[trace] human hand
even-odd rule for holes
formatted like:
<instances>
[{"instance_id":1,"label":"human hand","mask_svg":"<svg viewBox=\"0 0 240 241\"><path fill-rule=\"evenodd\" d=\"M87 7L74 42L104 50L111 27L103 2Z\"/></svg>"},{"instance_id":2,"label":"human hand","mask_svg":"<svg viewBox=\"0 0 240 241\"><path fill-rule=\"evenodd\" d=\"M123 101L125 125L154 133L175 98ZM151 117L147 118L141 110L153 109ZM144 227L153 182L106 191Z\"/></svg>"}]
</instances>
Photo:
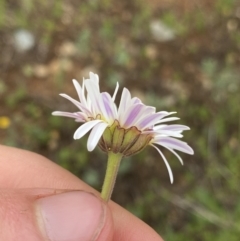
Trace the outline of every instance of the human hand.
<instances>
[{"instance_id":1,"label":"human hand","mask_svg":"<svg viewBox=\"0 0 240 241\"><path fill-rule=\"evenodd\" d=\"M37 154L15 148L0 146L0 240L9 241L90 241L162 241L161 237L151 228L139 219L112 201L108 203L102 201L98 192L69 172L52 162Z\"/></svg>"}]
</instances>

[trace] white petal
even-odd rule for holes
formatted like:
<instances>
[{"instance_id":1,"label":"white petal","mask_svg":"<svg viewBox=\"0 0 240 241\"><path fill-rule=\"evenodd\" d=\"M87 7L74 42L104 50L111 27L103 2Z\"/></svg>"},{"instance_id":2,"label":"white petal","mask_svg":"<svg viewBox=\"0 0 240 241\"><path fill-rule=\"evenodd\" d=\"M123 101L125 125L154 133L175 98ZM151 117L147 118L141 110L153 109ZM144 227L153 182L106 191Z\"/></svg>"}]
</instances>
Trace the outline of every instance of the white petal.
<instances>
[{"instance_id":1,"label":"white petal","mask_svg":"<svg viewBox=\"0 0 240 241\"><path fill-rule=\"evenodd\" d=\"M125 112L124 116L123 114L121 120L119 120L121 125L125 127L126 128L128 128L134 125L135 125L136 120L140 118L139 117L144 111L144 107L146 107L142 104L133 104L135 105L130 105Z\"/></svg>"},{"instance_id":2,"label":"white petal","mask_svg":"<svg viewBox=\"0 0 240 241\"><path fill-rule=\"evenodd\" d=\"M168 171L170 179L170 182L173 183L173 174L170 166L167 160L163 154L156 146L152 145L159 153L163 159L163 161L164 161Z\"/></svg>"},{"instance_id":3,"label":"white petal","mask_svg":"<svg viewBox=\"0 0 240 241\"><path fill-rule=\"evenodd\" d=\"M105 119L109 121L109 123L112 123L116 118L117 120L117 113L116 109L115 104L112 99L110 95L108 94L110 93L105 92L103 93L101 93L101 97L103 102L103 104L106 114Z\"/></svg>"},{"instance_id":4,"label":"white petal","mask_svg":"<svg viewBox=\"0 0 240 241\"><path fill-rule=\"evenodd\" d=\"M128 89L126 88L124 88L122 92L122 93L119 106L118 111L119 120L121 121L121 117L124 116L126 109L129 104L131 99L131 95Z\"/></svg>"},{"instance_id":5,"label":"white petal","mask_svg":"<svg viewBox=\"0 0 240 241\"><path fill-rule=\"evenodd\" d=\"M183 136L181 133L181 132L176 131L162 130L157 130L156 132L155 130L156 136L157 138L158 134L160 136L164 136L162 135L166 136L170 136L180 138L184 137Z\"/></svg>"},{"instance_id":6,"label":"white petal","mask_svg":"<svg viewBox=\"0 0 240 241\"><path fill-rule=\"evenodd\" d=\"M89 75L91 80L97 81L96 82L99 87L99 76L98 75L93 73L94 72L90 72Z\"/></svg>"},{"instance_id":7,"label":"white petal","mask_svg":"<svg viewBox=\"0 0 240 241\"><path fill-rule=\"evenodd\" d=\"M62 116L67 117L76 118L76 115L74 113L66 112L59 111L55 111L51 113L53 114L51 115L56 116Z\"/></svg>"},{"instance_id":8,"label":"white petal","mask_svg":"<svg viewBox=\"0 0 240 241\"><path fill-rule=\"evenodd\" d=\"M99 87L94 80L90 79L91 80L86 80L85 83L89 98L91 99L91 106L93 111L95 115L100 114L102 114L107 121L109 121L108 116L106 112L102 98L102 97L99 91Z\"/></svg>"},{"instance_id":9,"label":"white petal","mask_svg":"<svg viewBox=\"0 0 240 241\"><path fill-rule=\"evenodd\" d=\"M90 121L86 123L85 123L78 128L75 132L74 135L74 139L80 139L82 137L91 129L97 124L104 121L100 120L92 120L94 121Z\"/></svg>"},{"instance_id":10,"label":"white petal","mask_svg":"<svg viewBox=\"0 0 240 241\"><path fill-rule=\"evenodd\" d=\"M92 151L96 146L98 144L99 140L101 137L103 133L108 125L107 123L103 122L99 123L98 123L92 130L90 134L88 139L87 146L88 151Z\"/></svg>"},{"instance_id":11,"label":"white petal","mask_svg":"<svg viewBox=\"0 0 240 241\"><path fill-rule=\"evenodd\" d=\"M151 116L155 114L156 110L156 108L151 106L145 106L144 110L141 114L141 116L139 116L138 120L135 120L137 121L133 124L136 126L138 126L138 124L142 122L142 120L147 118L147 117L151 115Z\"/></svg>"},{"instance_id":12,"label":"white petal","mask_svg":"<svg viewBox=\"0 0 240 241\"><path fill-rule=\"evenodd\" d=\"M116 87L114 93L112 97L113 103L115 101L116 95L118 91L119 87L119 85L117 81Z\"/></svg>"},{"instance_id":13,"label":"white petal","mask_svg":"<svg viewBox=\"0 0 240 241\"><path fill-rule=\"evenodd\" d=\"M79 108L80 108L79 105L80 107L80 102L74 99L68 95L63 93L62 94L58 94L61 96L69 100L75 105Z\"/></svg>"},{"instance_id":14,"label":"white petal","mask_svg":"<svg viewBox=\"0 0 240 241\"><path fill-rule=\"evenodd\" d=\"M172 117L168 118L162 119L161 120L155 123L156 124L167 122L172 121L173 121L181 119L177 117Z\"/></svg>"},{"instance_id":15,"label":"white petal","mask_svg":"<svg viewBox=\"0 0 240 241\"><path fill-rule=\"evenodd\" d=\"M74 79L72 80L78 95L79 99L83 105L87 106L86 98L85 98L83 89L82 88L78 82L78 81Z\"/></svg>"},{"instance_id":16,"label":"white petal","mask_svg":"<svg viewBox=\"0 0 240 241\"><path fill-rule=\"evenodd\" d=\"M156 113L155 113L147 116L140 121L137 122L136 125L140 129L150 128L151 126L155 125L155 124L160 117L161 119L162 113L160 112Z\"/></svg>"},{"instance_id":17,"label":"white petal","mask_svg":"<svg viewBox=\"0 0 240 241\"><path fill-rule=\"evenodd\" d=\"M172 149L167 147L168 146L161 145L173 153L179 160L182 165L184 165L182 158Z\"/></svg>"},{"instance_id":18,"label":"white petal","mask_svg":"<svg viewBox=\"0 0 240 241\"><path fill-rule=\"evenodd\" d=\"M194 152L193 150L187 143L177 139L175 139L171 137L160 137L156 136L158 137L154 137L153 143L155 143L159 145L163 145L168 147L172 149L178 150L185 153L190 154L194 154Z\"/></svg>"},{"instance_id":19,"label":"white petal","mask_svg":"<svg viewBox=\"0 0 240 241\"><path fill-rule=\"evenodd\" d=\"M161 119L167 116L177 113L178 112L171 112L163 111L159 111L161 112L156 112L162 115L159 117Z\"/></svg>"},{"instance_id":20,"label":"white petal","mask_svg":"<svg viewBox=\"0 0 240 241\"><path fill-rule=\"evenodd\" d=\"M155 113L155 108L150 106L146 106L146 113L144 113L142 118L138 118L140 119L134 124L137 126L141 129L143 129L143 125L144 122L148 124L146 125L145 123L144 127L145 126L144 128L149 127L158 123L157 119L158 120L159 118L159 120L169 115L176 113L177 112L169 112L163 111ZM155 118L153 122L151 120L153 116ZM155 117L156 116L158 117Z\"/></svg>"},{"instance_id":21,"label":"white petal","mask_svg":"<svg viewBox=\"0 0 240 241\"><path fill-rule=\"evenodd\" d=\"M81 112L71 113L69 112L55 111L52 113L52 115L57 116L61 116L73 118L78 119L85 120L87 116L83 113Z\"/></svg>"},{"instance_id":22,"label":"white petal","mask_svg":"<svg viewBox=\"0 0 240 241\"><path fill-rule=\"evenodd\" d=\"M91 115L91 113L83 104L78 101L77 101L71 97L65 94L61 94L59 95L69 100L70 101L75 105L83 112L88 113L86 114Z\"/></svg>"},{"instance_id":23,"label":"white petal","mask_svg":"<svg viewBox=\"0 0 240 241\"><path fill-rule=\"evenodd\" d=\"M175 131L179 131L190 130L190 128L189 127L184 125L173 124L171 125L158 125L154 127L154 130L161 130L159 129L164 130Z\"/></svg>"}]
</instances>

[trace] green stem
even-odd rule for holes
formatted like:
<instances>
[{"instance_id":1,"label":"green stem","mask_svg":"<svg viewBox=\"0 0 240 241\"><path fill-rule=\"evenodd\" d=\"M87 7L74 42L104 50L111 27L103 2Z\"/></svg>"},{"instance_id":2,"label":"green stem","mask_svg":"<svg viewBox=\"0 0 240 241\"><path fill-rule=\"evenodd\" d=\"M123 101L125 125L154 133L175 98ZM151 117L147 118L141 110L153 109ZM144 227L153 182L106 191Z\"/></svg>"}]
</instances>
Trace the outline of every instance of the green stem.
<instances>
[{"instance_id":1,"label":"green stem","mask_svg":"<svg viewBox=\"0 0 240 241\"><path fill-rule=\"evenodd\" d=\"M123 155L119 153L116 154L112 152L108 152L108 157L107 168L103 185L101 195L102 198L107 202L110 200L115 183L117 174L121 160Z\"/></svg>"}]
</instances>

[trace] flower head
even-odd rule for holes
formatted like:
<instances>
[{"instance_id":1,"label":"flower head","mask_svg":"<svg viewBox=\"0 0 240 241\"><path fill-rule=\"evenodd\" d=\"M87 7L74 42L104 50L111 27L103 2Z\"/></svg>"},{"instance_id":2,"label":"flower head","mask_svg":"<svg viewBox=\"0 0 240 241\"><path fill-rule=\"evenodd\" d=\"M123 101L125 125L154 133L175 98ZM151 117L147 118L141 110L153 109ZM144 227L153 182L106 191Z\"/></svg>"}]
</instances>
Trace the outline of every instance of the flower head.
<instances>
[{"instance_id":1,"label":"flower head","mask_svg":"<svg viewBox=\"0 0 240 241\"><path fill-rule=\"evenodd\" d=\"M175 150L190 154L194 154L193 150L187 143L177 139L183 137L182 131L191 129L187 126L174 124L165 124L179 119L178 117L168 117L177 112L168 112L164 111L156 112L155 107L144 105L138 97L132 97L128 89L124 88L122 92L120 103L118 109L115 103L115 99L118 89L118 83L115 89L114 93L112 97L106 92L100 92L98 75L94 74L90 72L90 78L83 81L82 87L75 79L73 82L79 97L79 101L74 100L69 96L65 94L60 94L69 100L79 108L79 111L74 113L55 111L52 115L56 115L74 118L78 122L84 123L74 132L74 139L79 139L91 130L88 140L87 147L90 152L98 145L103 151L108 152L119 153L125 156L133 155L144 149L147 145L151 145L158 151L165 163L170 177L170 181L173 182L173 175L170 167L163 153L156 145L162 146L174 154L179 160L183 164L181 157L175 151ZM85 87L87 92L85 98Z\"/></svg>"},{"instance_id":2,"label":"flower head","mask_svg":"<svg viewBox=\"0 0 240 241\"><path fill-rule=\"evenodd\" d=\"M92 130L88 140L87 147L90 152L97 146L98 142L106 128L112 124L117 117L117 109L114 103L116 94L118 89L118 84L117 84L114 95L112 97L106 92L100 93L99 84L99 80L98 75L94 74L90 71L90 78L83 81L82 87L74 78L73 82L79 98L79 101L76 100L65 94L59 94L63 97L71 101L75 105L79 108L80 111L72 113L68 112L56 111L52 113L53 115L62 116L73 118L78 122L84 123L75 131L74 135L74 139L79 139L85 135L88 131ZM85 98L85 90L86 89L87 95Z\"/></svg>"}]
</instances>

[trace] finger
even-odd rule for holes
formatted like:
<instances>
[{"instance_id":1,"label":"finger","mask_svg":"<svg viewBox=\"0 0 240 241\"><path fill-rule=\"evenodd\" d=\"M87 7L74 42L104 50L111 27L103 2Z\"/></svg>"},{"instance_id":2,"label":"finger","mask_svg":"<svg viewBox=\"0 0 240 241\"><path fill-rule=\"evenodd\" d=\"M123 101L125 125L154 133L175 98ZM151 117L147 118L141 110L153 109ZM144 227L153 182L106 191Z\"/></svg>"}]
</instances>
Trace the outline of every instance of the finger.
<instances>
[{"instance_id":1,"label":"finger","mask_svg":"<svg viewBox=\"0 0 240 241\"><path fill-rule=\"evenodd\" d=\"M73 191L34 189L20 190L22 189L0 189L0 223L1 227L0 232L0 240L10 241L14 240L35 241L87 241L91 240L100 241L112 241L112 230L113 224L110 211L104 203L98 198L92 194L81 191Z\"/></svg>"},{"instance_id":2,"label":"finger","mask_svg":"<svg viewBox=\"0 0 240 241\"><path fill-rule=\"evenodd\" d=\"M80 189L100 195L97 191L83 182L66 170L45 158L39 155L30 152L4 146L0 146L0 173L1 171L0 180L0 187L18 188L27 187L41 187L63 189ZM115 228L113 241L131 240L132 241L143 241L147 240L156 241L162 241L159 235L150 227L114 202L110 202L109 204L112 211Z\"/></svg>"}]
</instances>

